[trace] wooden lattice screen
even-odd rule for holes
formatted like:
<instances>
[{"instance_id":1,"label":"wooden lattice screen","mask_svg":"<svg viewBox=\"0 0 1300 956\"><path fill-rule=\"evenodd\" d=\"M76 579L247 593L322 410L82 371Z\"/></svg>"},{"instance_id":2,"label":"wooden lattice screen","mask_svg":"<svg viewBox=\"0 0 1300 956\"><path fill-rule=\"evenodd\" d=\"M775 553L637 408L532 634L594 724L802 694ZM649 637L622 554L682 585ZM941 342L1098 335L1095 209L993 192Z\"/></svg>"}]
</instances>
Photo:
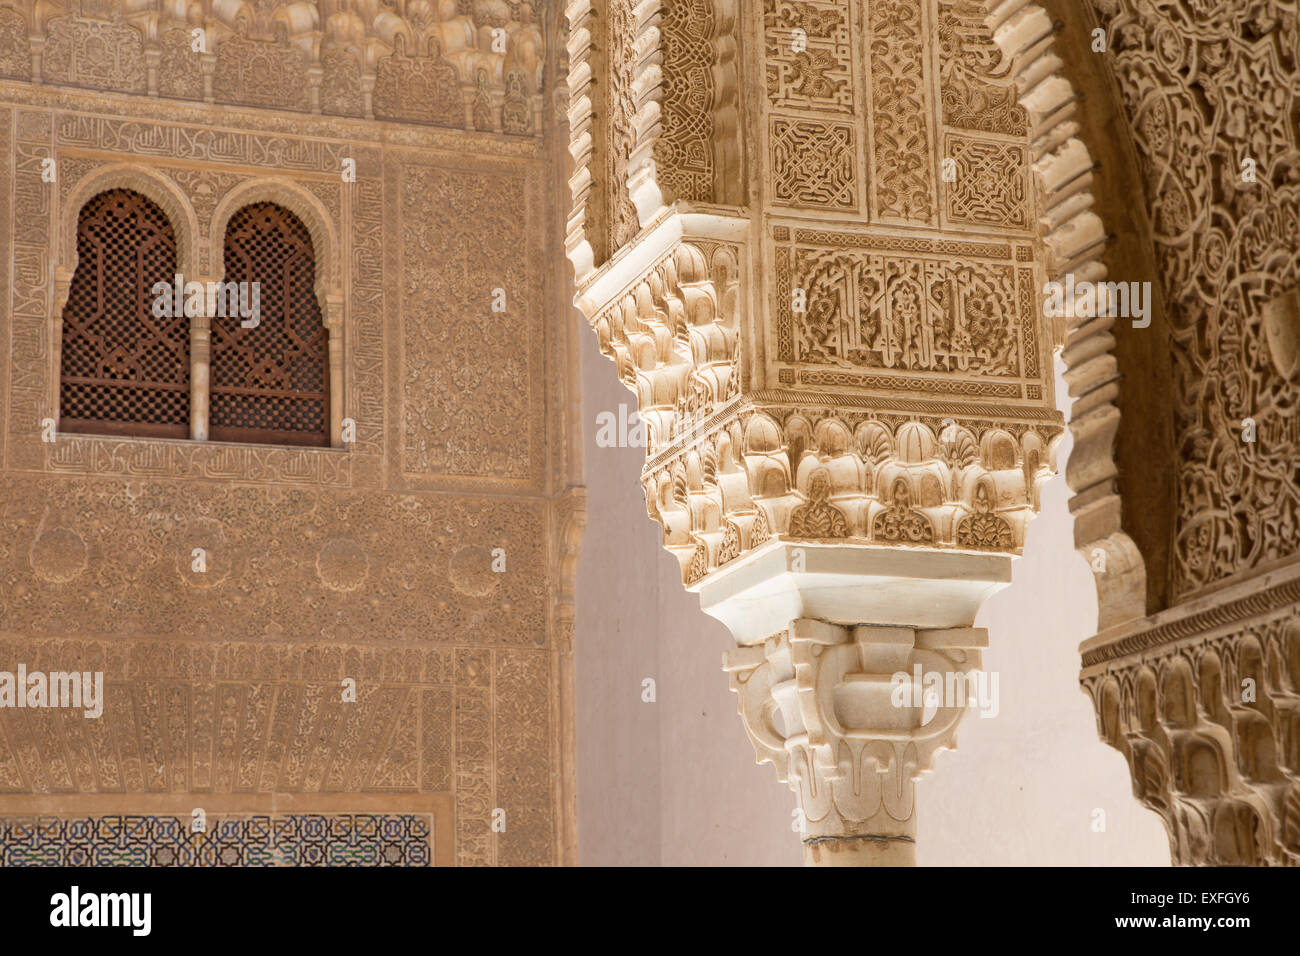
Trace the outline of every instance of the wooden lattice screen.
<instances>
[{"instance_id":1,"label":"wooden lattice screen","mask_svg":"<svg viewBox=\"0 0 1300 956\"><path fill-rule=\"evenodd\" d=\"M78 262L63 315L59 428L63 431L187 438L189 431L189 331L186 317L155 317L153 311L155 282L172 283L176 270L176 244L171 224L160 208L144 196L126 189L116 189L95 196L82 207L77 230Z\"/></svg>"},{"instance_id":2,"label":"wooden lattice screen","mask_svg":"<svg viewBox=\"0 0 1300 956\"><path fill-rule=\"evenodd\" d=\"M327 335L315 290L315 264L311 237L301 221L289 211L272 203L257 203L240 209L229 221L224 239L225 283L259 283L260 317L256 327L244 328L239 315L212 318L210 433L211 440L296 444L329 445Z\"/></svg>"}]
</instances>

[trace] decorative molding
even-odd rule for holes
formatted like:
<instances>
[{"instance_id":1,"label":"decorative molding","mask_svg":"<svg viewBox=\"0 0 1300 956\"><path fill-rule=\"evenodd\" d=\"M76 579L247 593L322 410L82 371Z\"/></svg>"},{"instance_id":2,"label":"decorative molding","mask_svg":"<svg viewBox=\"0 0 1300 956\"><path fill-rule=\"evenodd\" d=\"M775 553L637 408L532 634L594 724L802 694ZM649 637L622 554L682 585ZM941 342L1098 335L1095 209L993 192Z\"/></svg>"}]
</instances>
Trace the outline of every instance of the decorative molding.
<instances>
[{"instance_id":1,"label":"decorative molding","mask_svg":"<svg viewBox=\"0 0 1300 956\"><path fill-rule=\"evenodd\" d=\"M215 814L204 821L204 830L195 833L192 817L148 815L64 818L46 816L30 818L0 818L0 866L294 866L427 866L433 864L433 817L429 814Z\"/></svg>"},{"instance_id":2,"label":"decorative molding","mask_svg":"<svg viewBox=\"0 0 1300 956\"><path fill-rule=\"evenodd\" d=\"M1279 572L1251 577L1221 592L1180 605L1148 618L1124 623L1103 632L1081 645L1082 664L1085 676L1100 668L1157 650L1167 645L1218 636L1225 631L1281 613L1300 602L1300 568L1294 565Z\"/></svg>"},{"instance_id":3,"label":"decorative molding","mask_svg":"<svg viewBox=\"0 0 1300 956\"><path fill-rule=\"evenodd\" d=\"M1174 865L1300 865L1300 606L1292 605L1284 618L1250 625L1216 637L1201 636L1188 643L1164 643L1144 649L1139 655L1092 669L1081 681L1097 710L1099 735L1128 759L1135 797L1160 815L1168 830Z\"/></svg>"},{"instance_id":4,"label":"decorative molding","mask_svg":"<svg viewBox=\"0 0 1300 956\"><path fill-rule=\"evenodd\" d=\"M283 177L251 179L241 182L219 199L211 215L206 231L212 274L223 278L225 274L224 255L226 227L231 217L247 205L262 202L270 202L282 206L299 218L311 236L316 270L315 290L323 308L328 297L341 295L343 287L337 228L324 204L303 185Z\"/></svg>"},{"instance_id":5,"label":"decorative molding","mask_svg":"<svg viewBox=\"0 0 1300 956\"><path fill-rule=\"evenodd\" d=\"M136 162L102 165L81 178L67 195L61 196L57 222L57 247L56 274L70 280L78 265L77 244L77 224L82 207L94 196L111 189L126 188L142 194L159 206L171 222L177 247L177 266L186 277L200 275L198 238L201 234L198 219L189 197L170 177L152 165ZM61 289L63 300L54 302L54 315L60 315L66 303L66 286Z\"/></svg>"}]
</instances>

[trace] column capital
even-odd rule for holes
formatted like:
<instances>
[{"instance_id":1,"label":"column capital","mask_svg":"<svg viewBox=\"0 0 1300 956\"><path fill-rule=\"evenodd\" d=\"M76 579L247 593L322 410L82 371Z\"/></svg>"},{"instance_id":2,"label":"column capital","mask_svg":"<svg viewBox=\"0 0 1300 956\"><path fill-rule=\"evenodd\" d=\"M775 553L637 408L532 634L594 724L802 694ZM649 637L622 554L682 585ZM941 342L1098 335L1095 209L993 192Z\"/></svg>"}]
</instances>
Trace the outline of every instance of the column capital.
<instances>
[{"instance_id":1,"label":"column capital","mask_svg":"<svg viewBox=\"0 0 1300 956\"><path fill-rule=\"evenodd\" d=\"M929 629L839 625L801 617L760 644L744 645L724 655L724 664L739 699L739 710L760 762L770 762L799 797L806 861L819 864L914 863L915 825L915 781L932 767L935 752L956 747L956 728L971 701L987 697L987 682L978 674L981 648L987 646L987 632L972 628Z\"/></svg>"}]
</instances>

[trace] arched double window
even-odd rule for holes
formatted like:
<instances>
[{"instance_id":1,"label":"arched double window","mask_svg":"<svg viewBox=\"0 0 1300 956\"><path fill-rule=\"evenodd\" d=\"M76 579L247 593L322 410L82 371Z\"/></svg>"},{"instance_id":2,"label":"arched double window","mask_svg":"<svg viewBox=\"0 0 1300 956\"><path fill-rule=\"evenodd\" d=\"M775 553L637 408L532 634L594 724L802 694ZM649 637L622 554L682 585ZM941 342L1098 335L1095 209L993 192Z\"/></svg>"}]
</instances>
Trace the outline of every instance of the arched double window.
<instances>
[{"instance_id":1,"label":"arched double window","mask_svg":"<svg viewBox=\"0 0 1300 956\"><path fill-rule=\"evenodd\" d=\"M212 440L326 446L330 444L328 337L315 288L315 256L310 232L294 214L274 203L259 202L241 208L229 219L224 238L225 275L221 281L191 287L194 277L177 276L177 246L171 222L157 204L131 189L112 189L94 196L81 208L77 226L77 265L63 312L59 429L66 432L182 438L204 431L191 428L191 416L206 411L206 432ZM195 315L209 318L211 357L191 353L191 324ZM195 360L207 359L207 375L195 375Z\"/></svg>"}]
</instances>

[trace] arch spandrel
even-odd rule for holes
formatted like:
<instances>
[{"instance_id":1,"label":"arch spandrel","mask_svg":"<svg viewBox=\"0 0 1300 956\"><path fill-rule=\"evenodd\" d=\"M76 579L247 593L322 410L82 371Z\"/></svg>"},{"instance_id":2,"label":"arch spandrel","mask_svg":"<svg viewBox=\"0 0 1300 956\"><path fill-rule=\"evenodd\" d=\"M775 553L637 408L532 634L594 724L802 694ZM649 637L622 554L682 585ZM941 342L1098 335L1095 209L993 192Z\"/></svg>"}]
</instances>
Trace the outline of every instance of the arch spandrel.
<instances>
[{"instance_id":1,"label":"arch spandrel","mask_svg":"<svg viewBox=\"0 0 1300 956\"><path fill-rule=\"evenodd\" d=\"M1047 3L1065 25L1062 55L1088 101L1080 116L1101 160L1097 196L1114 236L1110 265L1115 278L1150 282L1149 316L1113 326L1113 373L1124 380L1105 428L1116 448L1113 468L1097 469L1096 458L1080 460L1122 497L1121 521L1148 571L1141 602L1112 602L1102 587L1102 633L1082 645L1082 684L1092 691L1103 737L1129 760L1135 796L1165 819L1175 863L1187 865L1294 865L1300 861L1295 740L1297 707L1295 660L1286 650L1300 616L1300 568L1290 516L1300 495L1293 467L1300 450L1294 415L1297 385L1291 374L1289 296L1297 284L1295 216L1300 189L1294 160L1300 148L1290 116L1300 93L1300 67L1294 54L1300 14L1294 2L1205 5L1104 0L1075 5ZM1125 703L1115 712L1112 692L1099 695L1096 688L1117 686ZM1072 374L1097 363L1080 348Z\"/></svg>"}]
</instances>

